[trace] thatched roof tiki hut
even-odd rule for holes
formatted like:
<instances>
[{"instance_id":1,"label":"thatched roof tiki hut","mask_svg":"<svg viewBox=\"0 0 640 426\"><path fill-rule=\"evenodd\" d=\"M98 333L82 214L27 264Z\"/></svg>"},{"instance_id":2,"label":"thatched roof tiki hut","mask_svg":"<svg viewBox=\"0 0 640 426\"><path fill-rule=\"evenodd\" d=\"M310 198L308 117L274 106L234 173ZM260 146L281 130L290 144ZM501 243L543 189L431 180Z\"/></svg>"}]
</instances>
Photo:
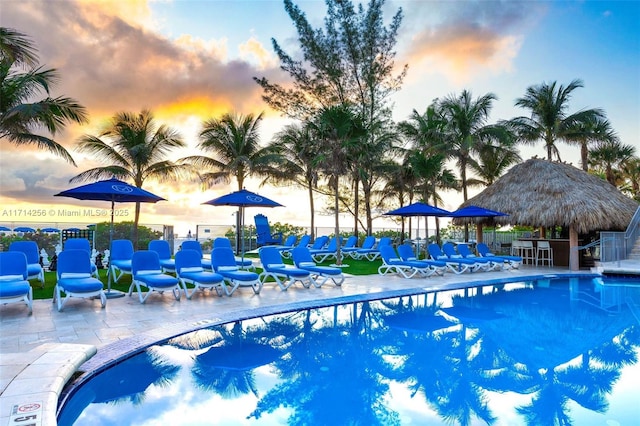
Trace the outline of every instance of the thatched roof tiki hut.
<instances>
[{"instance_id":1,"label":"thatched roof tiki hut","mask_svg":"<svg viewBox=\"0 0 640 426\"><path fill-rule=\"evenodd\" d=\"M569 229L570 260L569 265L571 270L579 270L578 243L578 234L583 234L593 231L618 231L626 229L638 207L638 203L627 197L606 181L567 164L538 159L530 159L512 168L502 177L479 194L463 203L460 207L472 205L499 211L509 214L509 216L490 218L464 218L454 219L454 224L475 223L480 225L487 223L518 225L546 228L561 226Z\"/></svg>"}]
</instances>

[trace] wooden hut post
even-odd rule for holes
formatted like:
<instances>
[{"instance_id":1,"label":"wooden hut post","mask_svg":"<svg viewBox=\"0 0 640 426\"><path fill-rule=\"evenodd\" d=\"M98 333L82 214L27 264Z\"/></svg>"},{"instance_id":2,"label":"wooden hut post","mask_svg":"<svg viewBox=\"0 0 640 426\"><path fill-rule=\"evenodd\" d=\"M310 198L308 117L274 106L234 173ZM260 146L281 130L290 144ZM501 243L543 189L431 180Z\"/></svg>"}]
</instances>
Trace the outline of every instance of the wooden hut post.
<instances>
[{"instance_id":1,"label":"wooden hut post","mask_svg":"<svg viewBox=\"0 0 640 426\"><path fill-rule=\"evenodd\" d=\"M578 241L578 234L573 224L570 224L569 229L569 248L570 252L569 255L569 269L572 271L579 271L579 264Z\"/></svg>"},{"instance_id":2,"label":"wooden hut post","mask_svg":"<svg viewBox=\"0 0 640 426\"><path fill-rule=\"evenodd\" d=\"M478 223L476 227L476 243L483 243L483 225L482 223Z\"/></svg>"}]
</instances>

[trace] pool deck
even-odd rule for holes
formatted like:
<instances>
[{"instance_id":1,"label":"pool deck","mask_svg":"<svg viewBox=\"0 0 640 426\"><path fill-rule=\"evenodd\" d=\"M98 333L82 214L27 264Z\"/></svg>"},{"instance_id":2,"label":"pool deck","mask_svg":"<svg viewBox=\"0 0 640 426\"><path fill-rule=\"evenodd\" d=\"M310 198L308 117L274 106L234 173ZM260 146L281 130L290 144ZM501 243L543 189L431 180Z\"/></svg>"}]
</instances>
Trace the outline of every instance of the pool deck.
<instances>
[{"instance_id":1,"label":"pool deck","mask_svg":"<svg viewBox=\"0 0 640 426\"><path fill-rule=\"evenodd\" d=\"M13 407L27 407L33 403L40 403L40 411L35 410L41 425L53 426L57 424L55 416L59 397L65 384L81 364L86 369L111 361L157 341L203 327L242 318L349 301L363 295L372 299L428 291L462 288L489 282L523 280L571 273L565 268L521 266L520 269L457 275L448 272L442 277L415 278L406 279L393 275L348 276L340 288L328 283L321 288L305 289L297 285L283 292L273 283L267 283L260 294L255 296L250 288L239 288L232 297L196 294L190 301L183 297L177 302L171 294L152 295L145 304L140 304L137 297L109 298L106 308L102 310L98 300L72 299L66 304L63 312L58 312L50 299L33 301L33 315L28 315L25 305L15 304L0 307L0 425L9 424L16 414ZM603 270L614 272L618 269L627 273L640 273L640 261L626 261L624 265L605 265Z\"/></svg>"}]
</instances>

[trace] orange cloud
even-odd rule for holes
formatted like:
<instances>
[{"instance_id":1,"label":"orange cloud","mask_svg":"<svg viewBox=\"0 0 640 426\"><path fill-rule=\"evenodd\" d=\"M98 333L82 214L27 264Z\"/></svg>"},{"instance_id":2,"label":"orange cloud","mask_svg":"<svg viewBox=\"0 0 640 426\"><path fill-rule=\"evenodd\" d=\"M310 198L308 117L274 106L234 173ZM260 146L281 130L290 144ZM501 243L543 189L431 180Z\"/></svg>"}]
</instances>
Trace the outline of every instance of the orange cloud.
<instances>
[{"instance_id":1,"label":"orange cloud","mask_svg":"<svg viewBox=\"0 0 640 426\"><path fill-rule=\"evenodd\" d=\"M485 70L498 74L512 71L512 62L515 58L521 46L521 41L519 37L498 34L485 29L469 27L465 28L458 27L447 30L434 32L423 32L416 36L411 50L409 62L417 64L429 63L427 67L421 68L444 74L451 80L458 82L464 82Z\"/></svg>"}]
</instances>

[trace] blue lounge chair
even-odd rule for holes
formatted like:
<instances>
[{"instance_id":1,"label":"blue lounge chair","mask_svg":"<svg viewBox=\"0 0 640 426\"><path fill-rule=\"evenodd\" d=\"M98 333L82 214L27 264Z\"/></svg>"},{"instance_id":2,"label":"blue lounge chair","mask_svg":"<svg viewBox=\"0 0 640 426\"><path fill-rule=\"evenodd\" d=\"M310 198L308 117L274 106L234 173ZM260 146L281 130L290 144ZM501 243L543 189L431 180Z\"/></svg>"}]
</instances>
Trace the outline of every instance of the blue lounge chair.
<instances>
[{"instance_id":1,"label":"blue lounge chair","mask_svg":"<svg viewBox=\"0 0 640 426\"><path fill-rule=\"evenodd\" d=\"M281 250L281 253L282 257L287 258L291 258L291 252L293 248L298 247L308 247L309 244L311 240L311 236L306 234L305 233L300 239L294 246L286 249Z\"/></svg>"},{"instance_id":2,"label":"blue lounge chair","mask_svg":"<svg viewBox=\"0 0 640 426\"><path fill-rule=\"evenodd\" d=\"M351 257L355 259L359 259L363 257L368 253L377 252L374 248L376 243L376 238L373 236L367 236L364 240L362 246L348 253Z\"/></svg>"},{"instance_id":3,"label":"blue lounge chair","mask_svg":"<svg viewBox=\"0 0 640 426\"><path fill-rule=\"evenodd\" d=\"M195 240L187 240L182 242L181 246L181 250L194 250L198 252L200 256L201 260L201 265L205 271L206 270L213 271L210 258L204 258L203 255L202 247L199 241Z\"/></svg>"},{"instance_id":4,"label":"blue lounge chair","mask_svg":"<svg viewBox=\"0 0 640 426\"><path fill-rule=\"evenodd\" d=\"M32 302L33 298L31 286L27 279L28 275L28 267L26 255L22 252L18 251L9 251L7 252L0 252L0 304L4 304L24 302L28 308L29 315L32 315Z\"/></svg>"},{"instance_id":5,"label":"blue lounge chair","mask_svg":"<svg viewBox=\"0 0 640 426\"><path fill-rule=\"evenodd\" d=\"M92 276L92 266L89 252L83 249L66 249L59 253L57 263L57 281L54 289L53 302L57 302L57 307L58 311L62 311L67 301L72 297L83 298L89 298L100 297L102 309L106 306L106 296L103 289L103 283L98 279Z\"/></svg>"},{"instance_id":6,"label":"blue lounge chair","mask_svg":"<svg viewBox=\"0 0 640 426\"><path fill-rule=\"evenodd\" d=\"M461 274L468 271L473 272L477 270L478 264L475 262L458 257L453 258L445 254L438 244L432 243L427 246L427 249L432 259L432 260L443 261L445 262L449 271L457 274Z\"/></svg>"},{"instance_id":7,"label":"blue lounge chair","mask_svg":"<svg viewBox=\"0 0 640 426\"><path fill-rule=\"evenodd\" d=\"M491 262L486 259L466 259L463 255L459 253L454 244L449 242L442 245L442 250L449 258L454 259L464 259L473 263L475 268L472 272L480 270L487 271L491 266Z\"/></svg>"},{"instance_id":8,"label":"blue lounge chair","mask_svg":"<svg viewBox=\"0 0 640 426\"><path fill-rule=\"evenodd\" d=\"M164 240L151 240L148 245L148 250L155 251L158 255L160 262L161 268L163 272L168 272L175 273L176 266L175 265L175 259L172 258L171 254L171 250L168 241Z\"/></svg>"},{"instance_id":9,"label":"blue lounge chair","mask_svg":"<svg viewBox=\"0 0 640 426\"><path fill-rule=\"evenodd\" d=\"M91 245L88 239L84 238L69 238L64 242L64 246L63 250L84 250L89 253L91 259L91 251L92 253ZM96 265L92 259L91 260L92 275L97 278L99 278L98 274L98 270Z\"/></svg>"},{"instance_id":10,"label":"blue lounge chair","mask_svg":"<svg viewBox=\"0 0 640 426\"><path fill-rule=\"evenodd\" d=\"M134 252L133 243L129 240L122 239L120 240L112 240L109 257L108 282L108 287L111 288L112 279L115 284L124 274L132 274L132 259Z\"/></svg>"},{"instance_id":11,"label":"blue lounge chair","mask_svg":"<svg viewBox=\"0 0 640 426\"><path fill-rule=\"evenodd\" d=\"M263 269L263 273L259 275L263 285L267 278L272 277L282 290L286 290L297 282L307 289L314 282L309 271L288 265L283 264L278 248L273 247L264 247L259 250L259 254Z\"/></svg>"},{"instance_id":12,"label":"blue lounge chair","mask_svg":"<svg viewBox=\"0 0 640 426\"><path fill-rule=\"evenodd\" d=\"M223 288L227 295L231 296L238 287L251 287L255 294L259 294L262 287L262 283L257 273L244 270L240 270L236 262L232 249L224 247L217 247L212 250L211 263L214 271L223 276L226 284Z\"/></svg>"},{"instance_id":13,"label":"blue lounge chair","mask_svg":"<svg viewBox=\"0 0 640 426\"><path fill-rule=\"evenodd\" d=\"M309 250L311 254L314 261L320 263L328 259L332 258L337 260L338 236L330 239L329 243L326 247L318 249L314 249L312 248Z\"/></svg>"},{"instance_id":14,"label":"blue lounge chair","mask_svg":"<svg viewBox=\"0 0 640 426\"><path fill-rule=\"evenodd\" d=\"M26 280L38 279L41 283L41 287L44 288L44 271L40 263L40 256L38 246L35 241L15 241L9 244L9 251L18 251L24 253L27 259L28 276Z\"/></svg>"},{"instance_id":15,"label":"blue lounge chair","mask_svg":"<svg viewBox=\"0 0 640 426\"><path fill-rule=\"evenodd\" d=\"M223 276L210 270L205 270L202 266L202 260L201 253L196 250L182 249L176 253L175 257L176 265L176 277L180 280L187 299L191 299L194 293L198 290L216 290L217 296L222 296L223 292L224 278ZM192 284L195 287L189 295L186 283Z\"/></svg>"},{"instance_id":16,"label":"blue lounge chair","mask_svg":"<svg viewBox=\"0 0 640 426\"><path fill-rule=\"evenodd\" d=\"M439 261L424 259L418 259L412 248L410 244L403 244L397 247L398 254L402 260L407 261L416 261L423 262L427 264L433 268L435 273L441 276L446 272L447 267L445 261Z\"/></svg>"},{"instance_id":17,"label":"blue lounge chair","mask_svg":"<svg viewBox=\"0 0 640 426\"><path fill-rule=\"evenodd\" d=\"M130 297L135 286L139 296L140 303L144 303L153 292L157 292L162 294L166 291L171 290L176 300L180 300L180 282L176 277L163 273L158 254L154 251L148 250L141 250L134 253L132 257L132 282L128 293ZM142 286L148 290L143 297Z\"/></svg>"},{"instance_id":18,"label":"blue lounge chair","mask_svg":"<svg viewBox=\"0 0 640 426\"><path fill-rule=\"evenodd\" d=\"M483 262L483 268L488 271L497 269L501 269L503 262L498 262L493 259L489 259L484 257L479 257L472 253L467 244L459 244L457 248L458 253L465 259L473 260L477 262Z\"/></svg>"},{"instance_id":19,"label":"blue lounge chair","mask_svg":"<svg viewBox=\"0 0 640 426\"><path fill-rule=\"evenodd\" d=\"M360 248L357 245L358 241L358 237L354 235L350 236L349 236L343 246L341 246L341 252L343 252L345 256L349 256L352 257L352 254Z\"/></svg>"},{"instance_id":20,"label":"blue lounge chair","mask_svg":"<svg viewBox=\"0 0 640 426\"><path fill-rule=\"evenodd\" d=\"M329 241L329 237L325 235L324 235L315 239L315 241L308 247L310 251L316 251L324 249L326 245L327 245Z\"/></svg>"},{"instance_id":21,"label":"blue lounge chair","mask_svg":"<svg viewBox=\"0 0 640 426\"><path fill-rule=\"evenodd\" d=\"M399 258L393 246L389 245L383 245L380 249L380 255L382 259L382 264L378 269L378 273L381 275L385 275L389 273L395 273L405 278L411 278L419 274L422 277L433 275L436 271L427 264L416 260L412 261L404 261Z\"/></svg>"},{"instance_id":22,"label":"blue lounge chair","mask_svg":"<svg viewBox=\"0 0 640 426\"><path fill-rule=\"evenodd\" d=\"M242 257L234 256L236 264L240 269L244 269L248 270L255 271L255 267L251 259L243 259ZM213 248L219 248L217 247L227 248L233 251L232 247L231 242L228 238L223 237L219 237L214 239L213 244Z\"/></svg>"},{"instance_id":23,"label":"blue lounge chair","mask_svg":"<svg viewBox=\"0 0 640 426\"><path fill-rule=\"evenodd\" d=\"M498 262L503 262L503 266L506 270L510 268L517 269L522 263L522 258L518 256L500 255L496 255L492 253L487 245L483 243L477 243L477 249L480 256L488 258L494 260Z\"/></svg>"},{"instance_id":24,"label":"blue lounge chair","mask_svg":"<svg viewBox=\"0 0 640 426\"><path fill-rule=\"evenodd\" d=\"M380 258L380 253L379 248L383 246L392 244L392 239L389 237L381 237L376 246L371 248L364 248L365 244L363 242L363 248L356 251L359 259L363 258L363 257L370 261L376 260L376 259ZM373 237L375 241L375 237Z\"/></svg>"},{"instance_id":25,"label":"blue lounge chair","mask_svg":"<svg viewBox=\"0 0 640 426\"><path fill-rule=\"evenodd\" d=\"M304 247L297 247L291 251L295 266L308 271L312 274L314 285L319 288L327 281L331 279L336 286L340 286L344 280L344 275L340 268L328 266L318 266L315 261L314 261L308 248Z\"/></svg>"},{"instance_id":26,"label":"blue lounge chair","mask_svg":"<svg viewBox=\"0 0 640 426\"><path fill-rule=\"evenodd\" d=\"M289 257L290 253L290 250L294 248L296 245L298 238L296 235L289 235L282 245L277 245L271 246L277 248L282 257Z\"/></svg>"},{"instance_id":27,"label":"blue lounge chair","mask_svg":"<svg viewBox=\"0 0 640 426\"><path fill-rule=\"evenodd\" d=\"M256 228L257 244L259 247L265 245L282 245L283 238L282 233L271 233L271 231L267 217L261 214L254 216Z\"/></svg>"}]
</instances>

